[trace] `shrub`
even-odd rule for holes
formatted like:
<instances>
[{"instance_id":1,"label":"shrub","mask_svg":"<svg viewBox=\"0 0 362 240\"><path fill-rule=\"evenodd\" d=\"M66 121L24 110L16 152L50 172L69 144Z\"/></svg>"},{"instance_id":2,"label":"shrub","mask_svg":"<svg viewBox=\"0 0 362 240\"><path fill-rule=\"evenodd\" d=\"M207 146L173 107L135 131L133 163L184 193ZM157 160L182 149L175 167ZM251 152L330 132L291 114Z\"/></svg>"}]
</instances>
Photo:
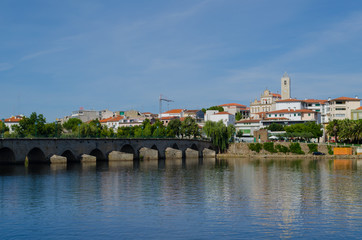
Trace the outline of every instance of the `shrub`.
<instances>
[{"instance_id":1,"label":"shrub","mask_svg":"<svg viewBox=\"0 0 362 240\"><path fill-rule=\"evenodd\" d=\"M298 154L305 154L302 150L300 145L297 141L296 143L291 143L289 147L290 151L290 152Z\"/></svg>"},{"instance_id":2,"label":"shrub","mask_svg":"<svg viewBox=\"0 0 362 240\"><path fill-rule=\"evenodd\" d=\"M329 155L333 155L333 151L331 146L329 145L327 145L328 153Z\"/></svg>"},{"instance_id":3,"label":"shrub","mask_svg":"<svg viewBox=\"0 0 362 240\"><path fill-rule=\"evenodd\" d=\"M259 153L263 146L262 144L258 143L250 143L248 146L250 150L254 151L258 153Z\"/></svg>"},{"instance_id":4,"label":"shrub","mask_svg":"<svg viewBox=\"0 0 362 240\"><path fill-rule=\"evenodd\" d=\"M283 145L276 144L278 145L275 146L276 150L278 150L280 152L285 153L290 152L289 148Z\"/></svg>"},{"instance_id":5,"label":"shrub","mask_svg":"<svg viewBox=\"0 0 362 240\"><path fill-rule=\"evenodd\" d=\"M308 145L309 151L309 153L318 152L318 144L313 143L309 143Z\"/></svg>"},{"instance_id":6,"label":"shrub","mask_svg":"<svg viewBox=\"0 0 362 240\"><path fill-rule=\"evenodd\" d=\"M267 151L271 153L276 153L277 151L274 147L274 143L272 142L266 142L263 144L263 148Z\"/></svg>"}]
</instances>

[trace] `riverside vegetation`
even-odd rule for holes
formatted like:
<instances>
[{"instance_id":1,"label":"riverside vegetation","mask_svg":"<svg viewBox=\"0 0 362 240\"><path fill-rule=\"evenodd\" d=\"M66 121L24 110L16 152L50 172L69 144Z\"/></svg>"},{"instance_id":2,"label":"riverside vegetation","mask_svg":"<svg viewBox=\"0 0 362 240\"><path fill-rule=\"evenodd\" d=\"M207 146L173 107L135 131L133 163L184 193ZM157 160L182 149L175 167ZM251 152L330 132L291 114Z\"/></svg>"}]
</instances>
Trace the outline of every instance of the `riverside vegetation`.
<instances>
[{"instance_id":1,"label":"riverside vegetation","mask_svg":"<svg viewBox=\"0 0 362 240\"><path fill-rule=\"evenodd\" d=\"M266 142L262 144L260 143L252 143L248 144L249 149L252 151L259 153L263 149L268 152L271 153L282 153L286 154L288 153L301 154L305 154L300 145L298 142L292 143L290 143L289 147L279 144L274 144L274 142ZM318 144L312 143L307 144L309 151L308 153L318 152ZM329 151L328 150L329 154L333 154L333 151Z\"/></svg>"}]
</instances>

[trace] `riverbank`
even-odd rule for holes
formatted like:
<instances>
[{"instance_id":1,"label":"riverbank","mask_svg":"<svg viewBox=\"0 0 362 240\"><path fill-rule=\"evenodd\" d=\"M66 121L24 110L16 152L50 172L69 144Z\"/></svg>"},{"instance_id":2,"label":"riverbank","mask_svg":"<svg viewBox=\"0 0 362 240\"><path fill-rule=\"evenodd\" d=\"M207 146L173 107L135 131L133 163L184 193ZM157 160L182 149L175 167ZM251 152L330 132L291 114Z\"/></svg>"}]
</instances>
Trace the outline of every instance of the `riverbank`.
<instances>
[{"instance_id":1,"label":"riverbank","mask_svg":"<svg viewBox=\"0 0 362 240\"><path fill-rule=\"evenodd\" d=\"M321 155L303 154L305 155L299 154L283 154L285 155L277 154L248 154L250 155L242 154L230 154L224 153L226 154L217 154L217 158L243 158L264 159L271 159L269 158L278 159L302 159L300 158L307 159L355 159L362 160L362 155Z\"/></svg>"},{"instance_id":2,"label":"riverbank","mask_svg":"<svg viewBox=\"0 0 362 240\"><path fill-rule=\"evenodd\" d=\"M307 143L300 143L301 149L306 154L283 153L279 152L275 153L271 153L262 148L259 153L256 152L249 149L248 143L232 143L229 147L226 153L221 154L217 154L217 157L224 158L256 158L260 159L269 158L292 159L298 159L302 158L313 159L362 159L362 155L355 155L357 147L352 147L353 151L353 155L330 155L328 151L328 145L324 144L318 144L318 151L326 155L314 155L309 152L309 148ZM287 147L291 144L288 142L276 142L274 145L278 144ZM329 145L333 152L334 147L338 147L333 145Z\"/></svg>"}]
</instances>

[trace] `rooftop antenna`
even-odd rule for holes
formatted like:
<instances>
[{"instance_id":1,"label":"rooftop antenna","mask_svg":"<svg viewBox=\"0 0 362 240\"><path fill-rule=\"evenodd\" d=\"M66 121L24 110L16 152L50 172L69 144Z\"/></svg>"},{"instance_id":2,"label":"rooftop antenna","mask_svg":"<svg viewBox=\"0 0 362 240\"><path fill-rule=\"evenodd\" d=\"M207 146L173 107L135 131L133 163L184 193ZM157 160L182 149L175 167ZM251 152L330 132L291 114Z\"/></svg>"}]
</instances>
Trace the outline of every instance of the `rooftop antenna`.
<instances>
[{"instance_id":1,"label":"rooftop antenna","mask_svg":"<svg viewBox=\"0 0 362 240\"><path fill-rule=\"evenodd\" d=\"M159 118L161 118L162 108L162 101L164 101L168 103L170 102L174 102L175 101L166 98L161 95L163 94L160 94L159 101Z\"/></svg>"}]
</instances>

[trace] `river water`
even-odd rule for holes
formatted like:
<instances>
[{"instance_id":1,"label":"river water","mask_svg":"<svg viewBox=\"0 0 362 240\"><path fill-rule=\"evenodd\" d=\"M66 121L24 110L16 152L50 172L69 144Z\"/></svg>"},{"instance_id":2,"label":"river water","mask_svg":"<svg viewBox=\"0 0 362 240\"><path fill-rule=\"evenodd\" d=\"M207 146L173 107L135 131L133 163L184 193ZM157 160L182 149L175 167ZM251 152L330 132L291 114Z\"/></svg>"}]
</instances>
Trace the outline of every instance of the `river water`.
<instances>
[{"instance_id":1,"label":"river water","mask_svg":"<svg viewBox=\"0 0 362 240\"><path fill-rule=\"evenodd\" d=\"M362 239L362 168L360 160L259 160L237 159L218 160L212 159L187 159L183 160L154 161L65 165L4 166L0 166L0 239L244 239L278 239L282 238L299 239Z\"/></svg>"}]
</instances>

